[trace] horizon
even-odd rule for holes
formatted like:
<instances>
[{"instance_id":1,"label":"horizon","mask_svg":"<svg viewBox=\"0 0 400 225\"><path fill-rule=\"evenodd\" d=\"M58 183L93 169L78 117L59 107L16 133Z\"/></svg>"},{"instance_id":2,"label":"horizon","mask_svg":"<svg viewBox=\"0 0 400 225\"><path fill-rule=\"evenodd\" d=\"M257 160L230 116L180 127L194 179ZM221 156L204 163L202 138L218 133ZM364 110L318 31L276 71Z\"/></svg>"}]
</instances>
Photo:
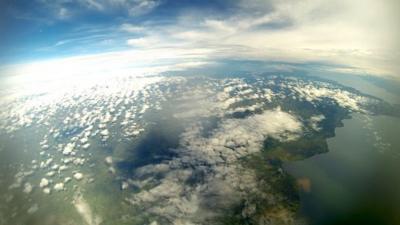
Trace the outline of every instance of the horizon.
<instances>
[{"instance_id":1,"label":"horizon","mask_svg":"<svg viewBox=\"0 0 400 225\"><path fill-rule=\"evenodd\" d=\"M400 4L395 0L378 1L328 1L313 0L301 2L293 1L227 1L221 0L209 2L198 1L144 0L85 0L75 1L63 0L53 1L40 0L31 2L15 1L2 2L0 49L0 71L7 76L16 74L33 75L32 67L49 66L54 67L65 62L78 70L82 64L80 59L85 59L84 68L88 67L95 72L116 71L122 68L150 68L157 64L176 64L191 68L207 65L228 59L306 64L311 63L330 65L330 70L360 75L367 75L395 79L399 79L399 16L397 12ZM103 64L100 69L92 65Z\"/></svg>"}]
</instances>

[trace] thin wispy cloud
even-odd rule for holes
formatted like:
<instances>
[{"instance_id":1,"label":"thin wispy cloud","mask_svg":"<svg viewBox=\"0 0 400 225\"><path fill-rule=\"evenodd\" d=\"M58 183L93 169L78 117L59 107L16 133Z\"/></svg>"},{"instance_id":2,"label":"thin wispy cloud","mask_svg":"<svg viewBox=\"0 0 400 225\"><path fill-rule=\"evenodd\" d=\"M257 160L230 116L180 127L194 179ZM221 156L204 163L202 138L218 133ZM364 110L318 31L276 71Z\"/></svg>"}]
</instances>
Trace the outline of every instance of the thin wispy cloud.
<instances>
[{"instance_id":1,"label":"thin wispy cloud","mask_svg":"<svg viewBox=\"0 0 400 225\"><path fill-rule=\"evenodd\" d=\"M400 4L390 0L382 1L362 0L348 1L341 0L329 1L314 0L306 1L260 1L256 0L244 1L219 1L218 4L210 3L200 5L196 2L184 1L180 3L164 0L80 0L73 3L64 0L52 1L40 0L30 13L41 12L39 18L52 21L46 24L36 20L37 26L42 26L44 31L52 30L44 34L37 34L38 38L47 35L47 39L36 38L36 42L30 42L31 50L47 48L51 46L57 47L53 52L52 56L65 49L61 47L71 46L78 51L74 55L100 53L108 51L138 49L142 50L160 48L174 48L179 51L194 48L213 49L214 55L203 55L207 58L227 58L297 62L317 62L347 65L357 72L378 75L396 76L399 69L399 32L395 22L399 17L395 9ZM56 33L65 27L62 33ZM42 12L48 10L47 15Z\"/></svg>"},{"instance_id":2,"label":"thin wispy cloud","mask_svg":"<svg viewBox=\"0 0 400 225\"><path fill-rule=\"evenodd\" d=\"M123 23L122 25L121 23L120 29L123 31L132 33L136 33L143 32L145 30L144 27L140 26L138 26L131 24L127 23Z\"/></svg>"}]
</instances>

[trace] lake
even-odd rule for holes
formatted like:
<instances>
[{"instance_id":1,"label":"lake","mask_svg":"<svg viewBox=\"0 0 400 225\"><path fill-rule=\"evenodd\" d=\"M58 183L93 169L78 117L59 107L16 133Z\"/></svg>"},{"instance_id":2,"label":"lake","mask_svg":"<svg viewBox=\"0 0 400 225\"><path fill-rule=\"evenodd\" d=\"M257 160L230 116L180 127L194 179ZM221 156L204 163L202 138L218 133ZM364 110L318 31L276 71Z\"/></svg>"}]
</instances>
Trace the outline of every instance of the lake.
<instances>
[{"instance_id":1,"label":"lake","mask_svg":"<svg viewBox=\"0 0 400 225\"><path fill-rule=\"evenodd\" d=\"M300 195L302 207L300 212L310 219L311 224L400 224L400 152L398 148L400 141L399 137L400 129L400 119L386 116L372 116L357 114L353 114L352 119L344 120L344 127L336 128L336 136L327 140L329 149L328 153L314 156L305 160L287 163L284 168L291 174L300 180L307 183L307 188L301 191ZM387 96L386 92L380 96L379 88L373 89L374 95L383 99Z\"/></svg>"}]
</instances>

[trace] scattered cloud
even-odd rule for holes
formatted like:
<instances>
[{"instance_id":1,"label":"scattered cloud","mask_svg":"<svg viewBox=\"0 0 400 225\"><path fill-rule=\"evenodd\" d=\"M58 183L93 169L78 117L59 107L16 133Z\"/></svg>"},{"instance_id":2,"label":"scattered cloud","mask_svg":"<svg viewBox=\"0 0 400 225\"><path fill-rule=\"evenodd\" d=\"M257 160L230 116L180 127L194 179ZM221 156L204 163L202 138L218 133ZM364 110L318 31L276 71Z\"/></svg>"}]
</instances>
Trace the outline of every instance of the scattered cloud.
<instances>
[{"instance_id":1,"label":"scattered cloud","mask_svg":"<svg viewBox=\"0 0 400 225\"><path fill-rule=\"evenodd\" d=\"M202 136L204 127L198 123L189 126L181 136L180 146L176 151L178 156L170 161L145 166L135 171L135 184L139 186L149 185L151 188L132 195L129 201L133 204L151 213L174 222L186 224L198 223L205 220L209 217L215 215L216 210L228 207L241 199L236 196L244 196L250 193L258 195L254 171L245 171L237 161L239 158L259 151L265 138L269 136L277 138L283 141L297 137L302 131L302 124L292 115L279 109L265 111L261 114L254 115L243 119L223 119L209 137ZM206 207L206 202L215 200L219 198L213 205L213 211ZM196 180L192 185L186 185L190 179ZM154 177L163 177L155 182Z\"/></svg>"}]
</instances>

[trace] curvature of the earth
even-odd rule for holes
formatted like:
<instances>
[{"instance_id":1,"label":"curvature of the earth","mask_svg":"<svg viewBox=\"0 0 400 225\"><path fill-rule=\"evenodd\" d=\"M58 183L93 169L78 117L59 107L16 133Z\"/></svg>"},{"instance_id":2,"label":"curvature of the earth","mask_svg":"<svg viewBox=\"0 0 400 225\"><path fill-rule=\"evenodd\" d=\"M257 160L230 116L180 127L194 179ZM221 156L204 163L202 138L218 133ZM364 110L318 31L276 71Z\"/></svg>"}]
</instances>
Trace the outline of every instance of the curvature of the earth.
<instances>
[{"instance_id":1,"label":"curvature of the earth","mask_svg":"<svg viewBox=\"0 0 400 225\"><path fill-rule=\"evenodd\" d=\"M389 104L379 99L335 83L308 77L282 76L278 74L240 77L193 77L177 76L119 77L82 84L70 84L58 90L44 88L5 99L0 111L1 159L1 169L9 173L2 174L0 224L223 224L306 224L306 219L299 215L298 183L282 169L282 162L302 159L327 151L326 138L334 136L335 129L350 113L398 115L396 110ZM24 155L16 159L17 153Z\"/></svg>"}]
</instances>

